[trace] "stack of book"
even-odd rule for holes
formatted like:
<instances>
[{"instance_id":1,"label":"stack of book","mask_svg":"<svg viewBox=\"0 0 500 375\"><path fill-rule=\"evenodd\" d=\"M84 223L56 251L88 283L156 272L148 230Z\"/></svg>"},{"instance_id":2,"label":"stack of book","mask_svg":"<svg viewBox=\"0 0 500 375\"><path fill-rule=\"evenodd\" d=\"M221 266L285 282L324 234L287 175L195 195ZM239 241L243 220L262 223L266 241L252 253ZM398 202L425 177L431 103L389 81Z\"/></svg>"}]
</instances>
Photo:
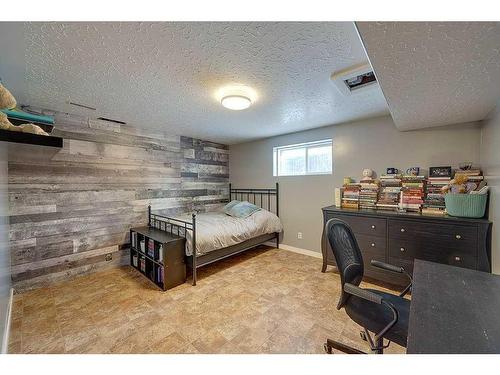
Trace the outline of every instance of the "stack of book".
<instances>
[{"instance_id":1,"label":"stack of book","mask_svg":"<svg viewBox=\"0 0 500 375\"><path fill-rule=\"evenodd\" d=\"M421 209L424 202L425 190L425 176L416 176L408 175L402 177L402 185L400 203L400 209L408 211L420 212Z\"/></svg>"},{"instance_id":2,"label":"stack of book","mask_svg":"<svg viewBox=\"0 0 500 375\"><path fill-rule=\"evenodd\" d=\"M460 169L455 171L455 178L460 175L464 175L468 177L468 182L473 182L477 184L479 184L484 178L480 169L474 169L462 170Z\"/></svg>"},{"instance_id":3,"label":"stack of book","mask_svg":"<svg viewBox=\"0 0 500 375\"><path fill-rule=\"evenodd\" d=\"M445 215L446 211L444 196L442 188L450 183L452 177L430 177L427 179L426 190L426 194L422 210L422 214L428 214Z\"/></svg>"},{"instance_id":4,"label":"stack of book","mask_svg":"<svg viewBox=\"0 0 500 375\"><path fill-rule=\"evenodd\" d=\"M352 183L344 185L344 189L342 199L341 207L344 208L357 209L359 208L360 186L360 185L355 183Z\"/></svg>"},{"instance_id":5,"label":"stack of book","mask_svg":"<svg viewBox=\"0 0 500 375\"><path fill-rule=\"evenodd\" d=\"M148 239L148 242L147 255L151 258L155 259L155 245L154 240L150 239Z\"/></svg>"},{"instance_id":6,"label":"stack of book","mask_svg":"<svg viewBox=\"0 0 500 375\"><path fill-rule=\"evenodd\" d=\"M386 210L396 210L399 206L401 187L401 175L397 174L390 175L382 175L380 178L380 193L376 205L377 209Z\"/></svg>"},{"instance_id":7,"label":"stack of book","mask_svg":"<svg viewBox=\"0 0 500 375\"><path fill-rule=\"evenodd\" d=\"M372 179L365 179L360 182L359 199L359 208L368 209L376 209L379 187L378 183Z\"/></svg>"}]
</instances>

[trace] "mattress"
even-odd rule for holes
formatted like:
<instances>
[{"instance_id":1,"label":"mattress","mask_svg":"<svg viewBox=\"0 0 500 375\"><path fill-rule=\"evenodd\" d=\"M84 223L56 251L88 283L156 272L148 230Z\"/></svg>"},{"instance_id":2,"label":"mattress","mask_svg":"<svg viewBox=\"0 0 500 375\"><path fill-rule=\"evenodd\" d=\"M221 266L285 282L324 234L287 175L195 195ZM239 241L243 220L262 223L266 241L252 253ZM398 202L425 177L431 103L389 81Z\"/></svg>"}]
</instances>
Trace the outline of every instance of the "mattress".
<instances>
[{"instance_id":1,"label":"mattress","mask_svg":"<svg viewBox=\"0 0 500 375\"><path fill-rule=\"evenodd\" d=\"M246 218L235 218L228 215L221 211L202 213L197 214L196 219L196 250L197 256L203 255L215 250L238 244L247 240L263 235L277 232L281 232L283 228L280 220L275 214L263 209L258 211ZM186 245L186 255L192 256L192 233L188 230ZM177 216L178 220L191 221L191 214Z\"/></svg>"}]
</instances>

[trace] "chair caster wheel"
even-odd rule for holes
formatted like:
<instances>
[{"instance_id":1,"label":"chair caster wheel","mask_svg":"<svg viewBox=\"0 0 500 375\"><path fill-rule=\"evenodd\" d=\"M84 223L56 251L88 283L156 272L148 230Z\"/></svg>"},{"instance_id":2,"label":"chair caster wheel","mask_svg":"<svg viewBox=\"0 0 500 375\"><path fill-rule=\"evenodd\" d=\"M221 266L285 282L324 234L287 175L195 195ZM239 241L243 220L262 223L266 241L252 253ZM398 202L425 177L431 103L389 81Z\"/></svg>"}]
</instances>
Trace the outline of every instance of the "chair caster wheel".
<instances>
[{"instance_id":1,"label":"chair caster wheel","mask_svg":"<svg viewBox=\"0 0 500 375\"><path fill-rule=\"evenodd\" d=\"M361 339L365 341L367 341L367 339L366 335L364 331L361 331L360 334Z\"/></svg>"},{"instance_id":2,"label":"chair caster wheel","mask_svg":"<svg viewBox=\"0 0 500 375\"><path fill-rule=\"evenodd\" d=\"M332 354L332 347L325 343L324 345L324 349L327 354Z\"/></svg>"}]
</instances>

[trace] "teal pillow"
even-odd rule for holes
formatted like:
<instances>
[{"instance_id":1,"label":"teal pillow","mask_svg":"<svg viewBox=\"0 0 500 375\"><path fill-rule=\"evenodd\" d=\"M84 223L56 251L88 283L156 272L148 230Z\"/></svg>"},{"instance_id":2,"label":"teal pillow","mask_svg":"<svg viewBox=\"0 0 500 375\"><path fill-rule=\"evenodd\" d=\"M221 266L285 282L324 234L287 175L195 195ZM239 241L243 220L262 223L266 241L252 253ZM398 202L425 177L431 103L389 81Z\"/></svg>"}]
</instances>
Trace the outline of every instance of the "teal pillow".
<instances>
[{"instance_id":1,"label":"teal pillow","mask_svg":"<svg viewBox=\"0 0 500 375\"><path fill-rule=\"evenodd\" d=\"M241 202L238 200L232 200L232 201L225 205L223 209L223 212L229 215L229 211L237 204Z\"/></svg>"},{"instance_id":2,"label":"teal pillow","mask_svg":"<svg viewBox=\"0 0 500 375\"><path fill-rule=\"evenodd\" d=\"M236 218L246 218L258 211L262 209L261 208L257 206L246 201L242 201L244 202L240 202L235 205L229 210L228 215L229 215Z\"/></svg>"}]
</instances>

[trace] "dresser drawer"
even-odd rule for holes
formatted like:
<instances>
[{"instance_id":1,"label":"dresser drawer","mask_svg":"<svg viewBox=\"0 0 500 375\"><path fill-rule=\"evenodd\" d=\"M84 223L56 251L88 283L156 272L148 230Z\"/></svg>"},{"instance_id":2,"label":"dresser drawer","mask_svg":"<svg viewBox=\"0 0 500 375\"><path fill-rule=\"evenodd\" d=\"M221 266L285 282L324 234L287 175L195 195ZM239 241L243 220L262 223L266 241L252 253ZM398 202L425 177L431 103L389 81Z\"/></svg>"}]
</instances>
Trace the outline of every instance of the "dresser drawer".
<instances>
[{"instance_id":1,"label":"dresser drawer","mask_svg":"<svg viewBox=\"0 0 500 375\"><path fill-rule=\"evenodd\" d=\"M371 259L385 261L386 251L386 238L384 237L372 236L359 234L355 234L355 237L363 257L364 261L369 263ZM335 259L329 243L327 238L323 238L324 243L323 246L325 246L327 250L327 258L329 262L335 263Z\"/></svg>"},{"instance_id":2,"label":"dresser drawer","mask_svg":"<svg viewBox=\"0 0 500 375\"><path fill-rule=\"evenodd\" d=\"M430 240L427 244L432 246L433 243L444 245L450 247L467 249L468 248L477 246L477 228L473 226L422 223L416 221L396 220L388 220L389 231L389 238L397 238L405 240Z\"/></svg>"},{"instance_id":3,"label":"dresser drawer","mask_svg":"<svg viewBox=\"0 0 500 375\"><path fill-rule=\"evenodd\" d=\"M384 237L374 236L362 234L357 233L359 234L355 234L355 237L359 246L363 253L368 252L374 254L379 254L385 258L386 246L386 238Z\"/></svg>"},{"instance_id":4,"label":"dresser drawer","mask_svg":"<svg viewBox=\"0 0 500 375\"><path fill-rule=\"evenodd\" d=\"M447 247L433 247L414 241L409 241L397 239L390 239L388 249L390 259L397 259L409 262L413 262L415 258L451 265L474 269L476 268L477 260L475 249L469 249L469 251L461 248Z\"/></svg>"},{"instance_id":5,"label":"dresser drawer","mask_svg":"<svg viewBox=\"0 0 500 375\"><path fill-rule=\"evenodd\" d=\"M366 276L371 277L375 279L384 279L384 272L376 268L371 265L371 260L376 260L380 261L385 262L386 258L386 238L384 237L373 236L360 234L356 234L355 236L363 257L364 268L364 272Z\"/></svg>"},{"instance_id":6,"label":"dresser drawer","mask_svg":"<svg viewBox=\"0 0 500 375\"><path fill-rule=\"evenodd\" d=\"M376 218L361 216L345 215L334 213L326 213L326 219L327 221L332 218L337 218L341 220L346 222L351 228L355 234L363 234L379 236L384 237L386 236L386 219L382 218Z\"/></svg>"}]
</instances>

